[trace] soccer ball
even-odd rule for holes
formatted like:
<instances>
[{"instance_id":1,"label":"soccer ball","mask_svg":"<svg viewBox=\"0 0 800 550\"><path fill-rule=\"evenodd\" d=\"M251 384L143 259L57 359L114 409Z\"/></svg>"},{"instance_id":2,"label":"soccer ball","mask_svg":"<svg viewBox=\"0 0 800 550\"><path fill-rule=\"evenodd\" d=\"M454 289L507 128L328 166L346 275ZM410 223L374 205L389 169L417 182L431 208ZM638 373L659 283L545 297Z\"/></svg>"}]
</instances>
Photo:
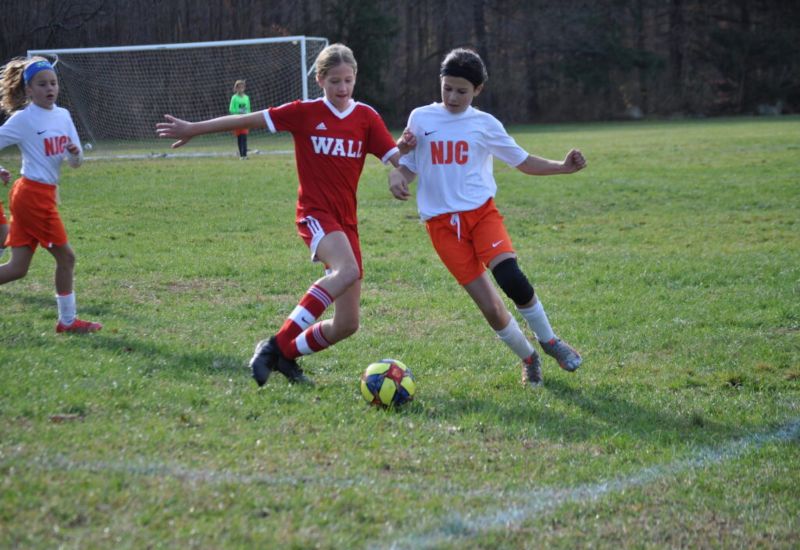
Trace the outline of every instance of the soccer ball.
<instances>
[{"instance_id":1,"label":"soccer ball","mask_svg":"<svg viewBox=\"0 0 800 550\"><path fill-rule=\"evenodd\" d=\"M84 150L90 151L94 148L93 147L92 143L87 142L84 146Z\"/></svg>"},{"instance_id":2,"label":"soccer ball","mask_svg":"<svg viewBox=\"0 0 800 550\"><path fill-rule=\"evenodd\" d=\"M365 400L373 405L381 407L390 407L399 406L412 400L415 393L415 382L410 369L402 362L392 359L384 359L368 366L362 375L360 384L361 392Z\"/></svg>"}]
</instances>

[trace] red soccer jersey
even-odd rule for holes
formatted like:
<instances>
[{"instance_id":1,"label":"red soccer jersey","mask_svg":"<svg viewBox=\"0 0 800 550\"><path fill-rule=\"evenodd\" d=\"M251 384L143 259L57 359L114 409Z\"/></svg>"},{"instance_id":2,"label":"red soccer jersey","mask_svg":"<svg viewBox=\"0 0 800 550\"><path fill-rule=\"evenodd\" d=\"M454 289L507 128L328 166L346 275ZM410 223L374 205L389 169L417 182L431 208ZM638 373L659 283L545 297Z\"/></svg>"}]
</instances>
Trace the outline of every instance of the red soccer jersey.
<instances>
[{"instance_id":1,"label":"red soccer jersey","mask_svg":"<svg viewBox=\"0 0 800 550\"><path fill-rule=\"evenodd\" d=\"M367 153L371 153L385 163L397 150L395 142L378 113L367 105L354 101L346 112L340 112L323 98L309 101L296 101L265 110L264 114L268 128L273 132L287 131L293 134L299 183L297 210L298 222L308 213L315 210L327 212L346 224L357 224L357 187Z\"/></svg>"}]
</instances>

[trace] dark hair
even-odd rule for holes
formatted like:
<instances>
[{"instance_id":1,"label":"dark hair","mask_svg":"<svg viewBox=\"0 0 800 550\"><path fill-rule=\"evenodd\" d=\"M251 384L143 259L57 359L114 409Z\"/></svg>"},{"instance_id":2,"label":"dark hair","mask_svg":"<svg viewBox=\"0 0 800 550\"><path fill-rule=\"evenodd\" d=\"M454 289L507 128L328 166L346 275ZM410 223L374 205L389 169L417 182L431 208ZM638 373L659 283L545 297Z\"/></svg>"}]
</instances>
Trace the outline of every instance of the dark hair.
<instances>
[{"instance_id":1,"label":"dark hair","mask_svg":"<svg viewBox=\"0 0 800 550\"><path fill-rule=\"evenodd\" d=\"M477 52L463 48L456 48L448 53L441 65L440 72L440 76L451 76L464 78L477 87L485 83L488 79L488 74L485 65Z\"/></svg>"}]
</instances>

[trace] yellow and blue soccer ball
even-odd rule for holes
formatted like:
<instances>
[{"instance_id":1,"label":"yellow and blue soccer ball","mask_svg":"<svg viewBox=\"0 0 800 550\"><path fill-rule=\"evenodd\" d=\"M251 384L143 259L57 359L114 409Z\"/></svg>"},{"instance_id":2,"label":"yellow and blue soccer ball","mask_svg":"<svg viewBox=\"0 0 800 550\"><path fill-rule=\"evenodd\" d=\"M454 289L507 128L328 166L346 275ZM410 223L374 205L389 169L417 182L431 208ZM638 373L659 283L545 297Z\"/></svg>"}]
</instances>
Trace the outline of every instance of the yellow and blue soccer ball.
<instances>
[{"instance_id":1,"label":"yellow and blue soccer ball","mask_svg":"<svg viewBox=\"0 0 800 550\"><path fill-rule=\"evenodd\" d=\"M416 388L414 379L410 369L402 362L392 359L383 359L368 366L362 375L360 386L363 397L370 404L381 407L396 407L413 400Z\"/></svg>"}]
</instances>

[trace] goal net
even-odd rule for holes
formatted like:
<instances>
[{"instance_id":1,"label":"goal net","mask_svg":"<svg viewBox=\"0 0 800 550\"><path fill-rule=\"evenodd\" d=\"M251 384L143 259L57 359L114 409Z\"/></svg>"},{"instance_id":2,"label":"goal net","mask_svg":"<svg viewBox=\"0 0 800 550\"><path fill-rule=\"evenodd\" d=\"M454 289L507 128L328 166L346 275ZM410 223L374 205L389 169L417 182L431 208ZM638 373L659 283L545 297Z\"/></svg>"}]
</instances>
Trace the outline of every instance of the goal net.
<instances>
[{"instance_id":1,"label":"goal net","mask_svg":"<svg viewBox=\"0 0 800 550\"><path fill-rule=\"evenodd\" d=\"M315 82L314 62L318 54L328 43L326 38L299 36L258 39L159 45L27 51L29 56L40 55L54 61L61 88L58 103L71 111L83 143L91 144L86 156L162 155L166 153L237 155L236 139L229 134L218 134L196 138L187 146L177 151L169 150L170 140L155 138L155 125L166 114L193 121L227 115L235 81L245 79L252 112L297 99L320 97L321 91ZM286 146L286 141L269 137L268 130L250 131L247 147L252 151L267 150L279 142Z\"/></svg>"}]
</instances>

